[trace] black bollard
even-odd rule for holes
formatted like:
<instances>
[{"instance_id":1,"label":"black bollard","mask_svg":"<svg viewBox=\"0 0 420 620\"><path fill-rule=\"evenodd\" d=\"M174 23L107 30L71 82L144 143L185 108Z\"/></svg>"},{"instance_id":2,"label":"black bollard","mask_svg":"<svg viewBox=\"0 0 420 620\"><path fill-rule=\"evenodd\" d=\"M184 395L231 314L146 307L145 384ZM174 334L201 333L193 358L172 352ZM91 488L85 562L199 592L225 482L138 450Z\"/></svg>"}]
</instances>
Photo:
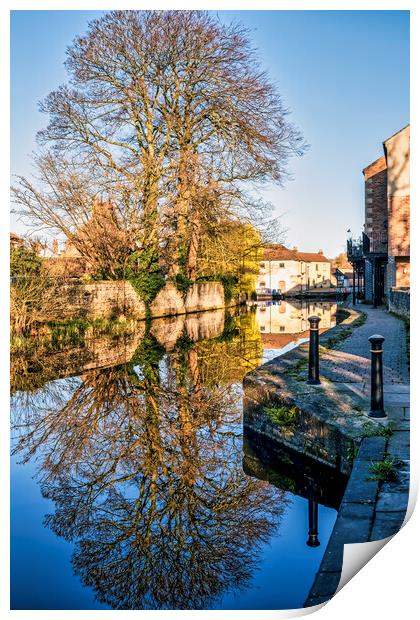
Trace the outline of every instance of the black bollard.
<instances>
[{"instance_id":1,"label":"black bollard","mask_svg":"<svg viewBox=\"0 0 420 620\"><path fill-rule=\"evenodd\" d=\"M309 516L309 532L308 530L309 537L307 542L307 546L312 547L316 547L320 546L320 542L318 538L318 503L314 500L308 500Z\"/></svg>"},{"instance_id":2,"label":"black bollard","mask_svg":"<svg viewBox=\"0 0 420 620\"><path fill-rule=\"evenodd\" d=\"M384 409L383 396L383 381L382 346L385 339L382 335L372 335L369 339L371 346L371 408L368 416L375 418L382 418L387 417Z\"/></svg>"},{"instance_id":3,"label":"black bollard","mask_svg":"<svg viewBox=\"0 0 420 620\"><path fill-rule=\"evenodd\" d=\"M312 316L308 318L310 326L309 356L308 373L308 384L315 385L320 384L319 375L319 327L320 317L316 316Z\"/></svg>"}]
</instances>

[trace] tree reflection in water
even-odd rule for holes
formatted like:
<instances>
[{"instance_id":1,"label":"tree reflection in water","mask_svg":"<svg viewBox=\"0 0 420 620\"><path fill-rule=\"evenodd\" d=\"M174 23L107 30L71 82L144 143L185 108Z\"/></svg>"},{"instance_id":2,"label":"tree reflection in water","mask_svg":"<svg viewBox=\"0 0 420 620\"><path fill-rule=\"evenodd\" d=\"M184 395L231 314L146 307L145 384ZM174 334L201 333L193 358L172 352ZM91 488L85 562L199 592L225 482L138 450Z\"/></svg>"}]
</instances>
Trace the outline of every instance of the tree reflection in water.
<instances>
[{"instance_id":1,"label":"tree reflection in water","mask_svg":"<svg viewBox=\"0 0 420 620\"><path fill-rule=\"evenodd\" d=\"M114 608L127 609L194 609L211 607L224 592L246 588L258 564L261 547L274 533L286 505L285 493L265 482L246 476L242 469L242 449L240 391L236 384L247 371L259 363L260 353L257 338L239 336L233 330L227 337L196 343L184 336L169 355L147 334L129 365L89 371L77 378L50 382L35 394L15 394L15 409L26 413L15 420L15 452L19 452L23 461L35 456L39 464L38 474L43 495L55 502L55 512L46 517L46 523L56 534L75 543L72 560L74 568L84 584L93 587L98 599Z\"/></svg>"}]
</instances>

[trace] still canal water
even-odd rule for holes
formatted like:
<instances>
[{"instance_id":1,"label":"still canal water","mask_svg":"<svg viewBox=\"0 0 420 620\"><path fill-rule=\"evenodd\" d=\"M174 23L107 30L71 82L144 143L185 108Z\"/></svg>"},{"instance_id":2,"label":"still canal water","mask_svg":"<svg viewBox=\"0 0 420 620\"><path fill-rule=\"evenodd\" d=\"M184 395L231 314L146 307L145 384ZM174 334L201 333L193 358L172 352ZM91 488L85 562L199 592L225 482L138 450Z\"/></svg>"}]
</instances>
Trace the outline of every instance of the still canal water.
<instances>
[{"instance_id":1,"label":"still canal water","mask_svg":"<svg viewBox=\"0 0 420 620\"><path fill-rule=\"evenodd\" d=\"M25 353L12 353L11 607L17 609L284 609L303 606L335 522L337 504L319 505L319 547L308 547L308 500L291 479L294 455L288 455L286 476L279 460L268 469L263 458L255 469L256 452L251 455L242 434L242 379L246 373L307 338L307 316L320 314L322 330L334 325L336 306L330 303L284 302L259 304L233 317L218 311L152 321L150 325L140 324L123 334L101 334L93 327L76 336L59 330L32 343Z\"/></svg>"}]
</instances>

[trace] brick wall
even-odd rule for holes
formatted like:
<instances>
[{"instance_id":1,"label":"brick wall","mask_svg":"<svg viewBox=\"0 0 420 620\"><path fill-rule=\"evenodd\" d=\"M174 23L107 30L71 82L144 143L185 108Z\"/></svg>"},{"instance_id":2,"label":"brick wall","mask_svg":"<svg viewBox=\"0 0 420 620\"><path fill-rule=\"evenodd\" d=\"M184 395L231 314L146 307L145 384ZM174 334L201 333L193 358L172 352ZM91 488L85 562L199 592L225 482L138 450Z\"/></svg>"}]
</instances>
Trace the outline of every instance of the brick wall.
<instances>
[{"instance_id":1,"label":"brick wall","mask_svg":"<svg viewBox=\"0 0 420 620\"><path fill-rule=\"evenodd\" d=\"M410 257L395 257L396 270L395 283L395 287L410 287Z\"/></svg>"},{"instance_id":2,"label":"brick wall","mask_svg":"<svg viewBox=\"0 0 420 620\"><path fill-rule=\"evenodd\" d=\"M396 288L391 288L390 292L389 301L389 310L395 312L395 313L409 318L410 314L410 290L403 290Z\"/></svg>"},{"instance_id":3,"label":"brick wall","mask_svg":"<svg viewBox=\"0 0 420 620\"><path fill-rule=\"evenodd\" d=\"M410 196L396 196L390 195L388 198L388 222L389 254L393 256L410 256Z\"/></svg>"},{"instance_id":4,"label":"brick wall","mask_svg":"<svg viewBox=\"0 0 420 620\"><path fill-rule=\"evenodd\" d=\"M379 246L375 251L386 251L387 225L387 170L385 157L382 156L363 170L365 182L365 232L373 243Z\"/></svg>"}]
</instances>

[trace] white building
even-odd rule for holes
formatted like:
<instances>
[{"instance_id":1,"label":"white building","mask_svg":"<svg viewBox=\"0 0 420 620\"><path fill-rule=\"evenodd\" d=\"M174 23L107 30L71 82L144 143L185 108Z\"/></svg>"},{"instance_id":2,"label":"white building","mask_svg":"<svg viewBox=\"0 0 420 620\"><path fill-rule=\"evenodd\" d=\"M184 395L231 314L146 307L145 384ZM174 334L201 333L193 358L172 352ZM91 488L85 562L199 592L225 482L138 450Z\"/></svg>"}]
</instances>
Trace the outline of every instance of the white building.
<instances>
[{"instance_id":1,"label":"white building","mask_svg":"<svg viewBox=\"0 0 420 620\"><path fill-rule=\"evenodd\" d=\"M256 279L256 287L257 296L262 297L272 296L274 294L291 295L317 289L330 289L331 281L331 263L323 254L322 249L317 253L300 252L295 248L291 250L280 244L274 244L265 248L263 252L263 258L260 264L260 271Z\"/></svg>"}]
</instances>

